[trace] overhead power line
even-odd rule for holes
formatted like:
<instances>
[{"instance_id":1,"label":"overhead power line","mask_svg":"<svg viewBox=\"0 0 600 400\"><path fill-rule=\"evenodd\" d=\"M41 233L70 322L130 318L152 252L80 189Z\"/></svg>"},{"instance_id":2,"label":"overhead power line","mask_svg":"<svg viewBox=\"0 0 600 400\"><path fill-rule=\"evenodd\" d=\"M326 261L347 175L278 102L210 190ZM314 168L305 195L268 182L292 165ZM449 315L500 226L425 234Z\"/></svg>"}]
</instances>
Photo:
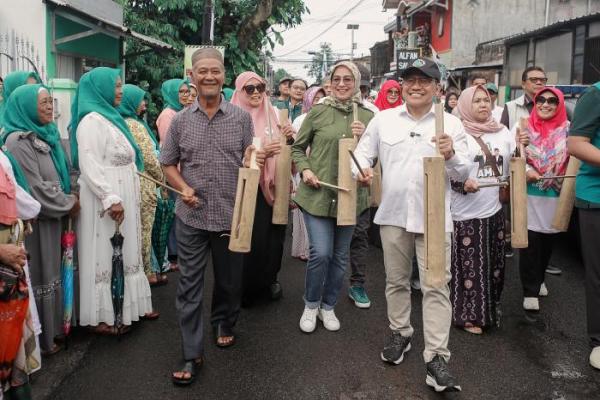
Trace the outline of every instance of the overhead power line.
<instances>
[{"instance_id":1,"label":"overhead power line","mask_svg":"<svg viewBox=\"0 0 600 400\"><path fill-rule=\"evenodd\" d=\"M322 36L324 34L338 24L342 19L348 15L364 2L366 0L358 0L356 4L346 11L331 24L325 29L310 40L302 45L289 52L277 56L280 57L284 57L293 53L305 47Z\"/></svg>"}]
</instances>

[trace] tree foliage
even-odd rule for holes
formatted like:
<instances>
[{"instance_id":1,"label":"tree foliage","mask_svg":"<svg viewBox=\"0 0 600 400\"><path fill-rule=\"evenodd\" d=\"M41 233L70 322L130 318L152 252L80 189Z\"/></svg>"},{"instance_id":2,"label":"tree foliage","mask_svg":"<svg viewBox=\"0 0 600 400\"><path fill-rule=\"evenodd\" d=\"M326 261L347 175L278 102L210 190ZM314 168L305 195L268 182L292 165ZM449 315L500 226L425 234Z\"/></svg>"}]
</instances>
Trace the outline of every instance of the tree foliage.
<instances>
[{"instance_id":1,"label":"tree foliage","mask_svg":"<svg viewBox=\"0 0 600 400\"><path fill-rule=\"evenodd\" d=\"M289 73L289 72L282 68L278 68L274 73L273 80L275 86L277 86L280 80L287 76L290 77L293 75Z\"/></svg>"},{"instance_id":2,"label":"tree foliage","mask_svg":"<svg viewBox=\"0 0 600 400\"><path fill-rule=\"evenodd\" d=\"M330 67L335 63L333 52L330 43L321 43L320 48L313 56L311 64L304 66L309 70L308 75L315 78L317 83L321 84L323 79L328 72Z\"/></svg>"},{"instance_id":3,"label":"tree foliage","mask_svg":"<svg viewBox=\"0 0 600 400\"><path fill-rule=\"evenodd\" d=\"M139 84L151 93L153 102L162 105L160 94L160 86L165 79L183 76L183 53L186 44L195 45L202 44L202 24L205 0L119 0L124 7L125 15L125 24L133 30L163 41L173 46L175 50L167 53L145 52L146 48L134 40L127 40L127 52L127 81ZM215 17L214 28L214 45L225 46L226 85L231 85L235 77L246 69L261 73L261 50L268 54L276 44L283 45L283 39L278 29L287 29L301 23L303 13L308 12L303 0L213 0ZM157 113L157 107L152 103L149 108L150 115Z\"/></svg>"}]
</instances>

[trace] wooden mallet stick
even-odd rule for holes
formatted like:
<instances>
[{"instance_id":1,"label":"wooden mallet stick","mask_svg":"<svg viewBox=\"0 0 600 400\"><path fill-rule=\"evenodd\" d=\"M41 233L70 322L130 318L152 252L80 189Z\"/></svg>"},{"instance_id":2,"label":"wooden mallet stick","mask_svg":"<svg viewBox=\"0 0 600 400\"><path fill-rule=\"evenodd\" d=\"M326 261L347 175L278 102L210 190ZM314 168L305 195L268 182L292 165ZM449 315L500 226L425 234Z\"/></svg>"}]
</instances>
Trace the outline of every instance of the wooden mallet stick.
<instances>
[{"instance_id":1,"label":"wooden mallet stick","mask_svg":"<svg viewBox=\"0 0 600 400\"><path fill-rule=\"evenodd\" d=\"M366 179L367 177L363 171L353 151L349 149L349 153L354 163L358 169L362 177Z\"/></svg>"},{"instance_id":2,"label":"wooden mallet stick","mask_svg":"<svg viewBox=\"0 0 600 400\"><path fill-rule=\"evenodd\" d=\"M438 140L444 133L444 111L442 103L438 99L434 99L435 118L436 156L423 158L424 182L424 235L426 279L429 285L435 287L442 287L446 281L445 209L445 200L446 182L444 157L440 153Z\"/></svg>"},{"instance_id":3,"label":"wooden mallet stick","mask_svg":"<svg viewBox=\"0 0 600 400\"><path fill-rule=\"evenodd\" d=\"M139 171L136 171L137 175L145 179L153 182L159 186L182 196L184 196L184 194L180 191L168 185L167 184L157 180Z\"/></svg>"},{"instance_id":4,"label":"wooden mallet stick","mask_svg":"<svg viewBox=\"0 0 600 400\"><path fill-rule=\"evenodd\" d=\"M568 229L575 200L575 189L576 183L575 179L566 179L562 184L558 202L551 226L559 231L566 232ZM565 176L575 176L579 170L581 163L577 158L570 156L570 157Z\"/></svg>"},{"instance_id":5,"label":"wooden mallet stick","mask_svg":"<svg viewBox=\"0 0 600 400\"><path fill-rule=\"evenodd\" d=\"M319 185L337 190L345 192L349 192L352 190L350 189L338 186L328 183L320 181L318 181Z\"/></svg>"},{"instance_id":6,"label":"wooden mallet stick","mask_svg":"<svg viewBox=\"0 0 600 400\"><path fill-rule=\"evenodd\" d=\"M576 178L576 175L557 175L553 176L548 176L540 177L539 180L559 179L563 179Z\"/></svg>"},{"instance_id":7,"label":"wooden mallet stick","mask_svg":"<svg viewBox=\"0 0 600 400\"><path fill-rule=\"evenodd\" d=\"M492 182L490 183L484 183L478 184L478 188L501 187L504 187L509 185L509 183L507 182Z\"/></svg>"}]
</instances>

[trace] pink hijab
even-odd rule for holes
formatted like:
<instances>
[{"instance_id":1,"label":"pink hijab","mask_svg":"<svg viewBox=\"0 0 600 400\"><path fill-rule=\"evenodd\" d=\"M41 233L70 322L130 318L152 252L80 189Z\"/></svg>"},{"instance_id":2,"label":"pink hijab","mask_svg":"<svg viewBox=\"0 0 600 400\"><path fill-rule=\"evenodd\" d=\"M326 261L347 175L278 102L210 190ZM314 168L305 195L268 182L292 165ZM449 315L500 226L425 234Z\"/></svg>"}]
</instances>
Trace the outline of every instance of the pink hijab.
<instances>
[{"instance_id":1,"label":"pink hijab","mask_svg":"<svg viewBox=\"0 0 600 400\"><path fill-rule=\"evenodd\" d=\"M280 133L278 127L278 115L268 99L266 93L262 93L262 101L259 107L252 107L249 103L246 93L242 90L251 78L266 84L265 80L257 74L248 70L238 76L235 83L235 91L231 99L230 103L239 107L248 112L251 116L253 121L255 137L260 138L262 146L272 141L280 141ZM275 175L277 156L273 156L265 160L265 165L262 171L260 181L260 186L263 194L268 204L272 206L274 201L275 193ZM270 117L271 123L272 139L268 135L269 122L267 115Z\"/></svg>"},{"instance_id":2,"label":"pink hijab","mask_svg":"<svg viewBox=\"0 0 600 400\"><path fill-rule=\"evenodd\" d=\"M484 122L478 122L472 110L472 102L476 91L479 89L483 90L491 101L489 94L483 85L477 85L465 89L460 95L458 99L458 103L455 109L458 113L461 119L467 133L475 137L480 137L484 134L500 132L503 128L503 126L494 120L490 112L488 119Z\"/></svg>"}]
</instances>

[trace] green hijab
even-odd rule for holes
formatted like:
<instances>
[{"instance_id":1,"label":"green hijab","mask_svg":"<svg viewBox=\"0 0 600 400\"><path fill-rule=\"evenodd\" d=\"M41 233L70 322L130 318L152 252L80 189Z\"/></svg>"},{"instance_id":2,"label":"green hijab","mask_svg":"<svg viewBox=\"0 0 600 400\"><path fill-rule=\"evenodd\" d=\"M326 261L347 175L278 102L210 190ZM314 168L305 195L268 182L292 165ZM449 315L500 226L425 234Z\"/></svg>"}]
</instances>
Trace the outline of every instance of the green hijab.
<instances>
[{"instance_id":1,"label":"green hijab","mask_svg":"<svg viewBox=\"0 0 600 400\"><path fill-rule=\"evenodd\" d=\"M7 102L9 97L14 90L21 86L26 84L27 80L30 78L34 78L37 83L41 83L41 79L37 73L29 71L15 71L8 74L4 79L3 100L0 104L0 129L4 124L4 115Z\"/></svg>"},{"instance_id":2,"label":"green hijab","mask_svg":"<svg viewBox=\"0 0 600 400\"><path fill-rule=\"evenodd\" d=\"M222 91L224 97L226 101L230 101L233 95L234 91L233 89L229 88L223 88Z\"/></svg>"},{"instance_id":3,"label":"green hijab","mask_svg":"<svg viewBox=\"0 0 600 400\"><path fill-rule=\"evenodd\" d=\"M59 176L62 188L65 193L70 193L71 191L69 168L66 155L60 141L60 135L55 123L53 122L43 125L40 122L38 116L38 96L41 90L49 91L49 89L40 84L32 84L28 85L24 85L15 89L6 104L6 117L4 123L4 139L14 132L34 132L38 138L42 140L50 146L50 154L56 170Z\"/></svg>"},{"instance_id":4,"label":"green hijab","mask_svg":"<svg viewBox=\"0 0 600 400\"><path fill-rule=\"evenodd\" d=\"M123 96L122 101L118 109L119 113L125 118L131 118L139 122L145 127L149 137L151 138L154 143L156 152L159 148L158 142L153 132L144 119L137 114L137 110L145 97L145 91L137 86L132 84L125 84L123 87Z\"/></svg>"},{"instance_id":5,"label":"green hijab","mask_svg":"<svg viewBox=\"0 0 600 400\"><path fill-rule=\"evenodd\" d=\"M138 170L143 172L144 168L143 156L128 127L124 119L114 106L115 94L115 88L117 81L120 77L120 70L106 67L97 67L81 76L71 109L70 137L72 160L73 168L79 169L78 159L77 128L81 120L88 114L92 112L97 112L112 123L121 131L135 151L136 157L135 162Z\"/></svg>"},{"instance_id":6,"label":"green hijab","mask_svg":"<svg viewBox=\"0 0 600 400\"><path fill-rule=\"evenodd\" d=\"M176 111L180 111L185 107L179 103L179 90L182 85L185 85L189 88L187 81L182 79L170 79L162 83L161 90L165 108L170 108Z\"/></svg>"}]
</instances>

